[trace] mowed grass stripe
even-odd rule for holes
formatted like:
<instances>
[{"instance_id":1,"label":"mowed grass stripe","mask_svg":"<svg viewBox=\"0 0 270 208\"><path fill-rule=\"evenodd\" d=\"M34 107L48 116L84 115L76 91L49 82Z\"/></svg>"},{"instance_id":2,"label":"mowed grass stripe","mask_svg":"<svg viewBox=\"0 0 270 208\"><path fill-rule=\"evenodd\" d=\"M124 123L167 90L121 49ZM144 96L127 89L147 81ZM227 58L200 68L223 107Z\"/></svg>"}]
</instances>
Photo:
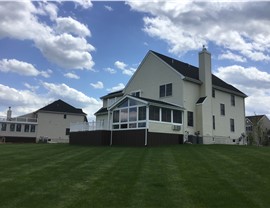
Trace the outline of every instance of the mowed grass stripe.
<instances>
[{"instance_id":1,"label":"mowed grass stripe","mask_svg":"<svg viewBox=\"0 0 270 208\"><path fill-rule=\"evenodd\" d=\"M189 208L198 207L268 207L270 203L268 195L270 191L270 163L268 159L270 155L270 148L264 148L217 145L185 145L151 148L103 147L90 147L66 145L21 144L19 145L0 145L0 156L4 156L0 160L0 193L1 208L26 207L50 207L54 208L91 207L181 207Z\"/></svg>"}]
</instances>

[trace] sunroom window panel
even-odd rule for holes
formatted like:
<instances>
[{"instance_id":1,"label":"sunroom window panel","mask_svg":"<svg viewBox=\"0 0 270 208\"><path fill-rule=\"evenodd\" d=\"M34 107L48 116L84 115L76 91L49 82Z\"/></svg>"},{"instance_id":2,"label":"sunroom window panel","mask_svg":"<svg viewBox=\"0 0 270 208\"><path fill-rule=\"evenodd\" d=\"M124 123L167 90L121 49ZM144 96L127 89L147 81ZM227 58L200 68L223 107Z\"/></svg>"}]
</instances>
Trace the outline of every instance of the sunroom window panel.
<instances>
[{"instance_id":1,"label":"sunroom window panel","mask_svg":"<svg viewBox=\"0 0 270 208\"><path fill-rule=\"evenodd\" d=\"M128 120L128 109L121 109L120 116L121 123L122 122L127 122Z\"/></svg>"},{"instance_id":2,"label":"sunroom window panel","mask_svg":"<svg viewBox=\"0 0 270 208\"><path fill-rule=\"evenodd\" d=\"M113 110L113 123L118 123L119 121L119 110L115 110L114 112Z\"/></svg>"},{"instance_id":3,"label":"sunroom window panel","mask_svg":"<svg viewBox=\"0 0 270 208\"><path fill-rule=\"evenodd\" d=\"M143 107L139 107L139 119L137 120L146 120L146 108L144 105Z\"/></svg>"},{"instance_id":4,"label":"sunroom window panel","mask_svg":"<svg viewBox=\"0 0 270 208\"><path fill-rule=\"evenodd\" d=\"M180 123L178 124L182 123L182 112L178 110L173 110L173 123Z\"/></svg>"},{"instance_id":5,"label":"sunroom window panel","mask_svg":"<svg viewBox=\"0 0 270 208\"><path fill-rule=\"evenodd\" d=\"M159 117L159 111L160 111L159 107L151 106L149 108L149 118L150 120L159 121L160 120Z\"/></svg>"},{"instance_id":6,"label":"sunroom window panel","mask_svg":"<svg viewBox=\"0 0 270 208\"><path fill-rule=\"evenodd\" d=\"M130 108L129 111L129 121L137 121L137 107L132 107L134 108Z\"/></svg>"},{"instance_id":7,"label":"sunroom window panel","mask_svg":"<svg viewBox=\"0 0 270 208\"><path fill-rule=\"evenodd\" d=\"M165 122L171 122L171 110L166 108L162 108L162 121Z\"/></svg>"}]
</instances>

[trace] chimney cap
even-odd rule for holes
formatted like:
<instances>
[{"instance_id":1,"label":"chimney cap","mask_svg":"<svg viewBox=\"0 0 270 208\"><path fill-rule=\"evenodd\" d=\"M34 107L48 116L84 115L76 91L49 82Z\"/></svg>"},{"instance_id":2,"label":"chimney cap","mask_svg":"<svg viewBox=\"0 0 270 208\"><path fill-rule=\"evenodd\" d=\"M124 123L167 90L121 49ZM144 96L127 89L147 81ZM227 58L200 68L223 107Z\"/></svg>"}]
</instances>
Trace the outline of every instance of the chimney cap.
<instances>
[{"instance_id":1,"label":"chimney cap","mask_svg":"<svg viewBox=\"0 0 270 208\"><path fill-rule=\"evenodd\" d=\"M207 51L206 47L205 46L204 44L203 47L202 51Z\"/></svg>"}]
</instances>

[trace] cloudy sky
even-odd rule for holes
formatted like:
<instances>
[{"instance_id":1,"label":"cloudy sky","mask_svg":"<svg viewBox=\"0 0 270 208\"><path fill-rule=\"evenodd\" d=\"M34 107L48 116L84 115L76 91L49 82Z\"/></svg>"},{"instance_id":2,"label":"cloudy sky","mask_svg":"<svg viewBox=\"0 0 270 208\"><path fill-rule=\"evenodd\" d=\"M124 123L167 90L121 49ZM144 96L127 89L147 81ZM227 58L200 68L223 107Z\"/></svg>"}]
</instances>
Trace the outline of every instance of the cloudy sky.
<instances>
[{"instance_id":1,"label":"cloudy sky","mask_svg":"<svg viewBox=\"0 0 270 208\"><path fill-rule=\"evenodd\" d=\"M204 44L212 54L212 71L219 77L238 88L249 96L246 100L246 115L266 114L270 117L270 13L270 2L246 1L241 2L207 1L129 1L125 2L80 0L74 1L0 1L0 116L5 116L9 105L13 110L13 115L22 115L36 110L58 99L62 99L87 113L90 120L94 118L93 113L97 111L102 104L100 97L110 92L123 88L126 84L148 51L153 50L196 66L198 66L198 53Z\"/></svg>"}]
</instances>

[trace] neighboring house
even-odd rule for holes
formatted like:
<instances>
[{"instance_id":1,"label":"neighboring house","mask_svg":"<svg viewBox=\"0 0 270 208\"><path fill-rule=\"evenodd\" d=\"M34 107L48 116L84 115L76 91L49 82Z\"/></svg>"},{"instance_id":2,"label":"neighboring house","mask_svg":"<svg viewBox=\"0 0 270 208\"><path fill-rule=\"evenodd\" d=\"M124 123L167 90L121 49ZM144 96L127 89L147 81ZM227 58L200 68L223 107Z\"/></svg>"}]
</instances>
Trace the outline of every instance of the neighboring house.
<instances>
[{"instance_id":1,"label":"neighboring house","mask_svg":"<svg viewBox=\"0 0 270 208\"><path fill-rule=\"evenodd\" d=\"M255 143L258 145L264 144L268 144L270 140L270 121L266 115L255 115L253 116L247 116L246 119L246 133L248 137L250 143Z\"/></svg>"},{"instance_id":2,"label":"neighboring house","mask_svg":"<svg viewBox=\"0 0 270 208\"><path fill-rule=\"evenodd\" d=\"M111 93L101 98L103 101L103 106L96 114L96 130L104 130L101 137L101 131L84 133L76 132L76 129L72 130L70 137L70 143L82 143L87 141L88 144L95 140L95 144L98 143L97 139L102 140L102 144L121 145L145 145L178 144L187 141L194 143L213 144L213 143L232 144L237 144L245 131L245 101L246 95L231 85L220 79L211 73L211 54L204 48L199 54L199 68L190 65L158 53L153 51L149 51L134 74L129 81L124 89L115 93ZM81 140L82 136L86 139ZM99 133L99 136L94 135Z\"/></svg>"},{"instance_id":3,"label":"neighboring house","mask_svg":"<svg viewBox=\"0 0 270 208\"><path fill-rule=\"evenodd\" d=\"M6 118L0 118L0 139L5 140L5 142L39 142L40 140L44 141L60 143L66 143L69 141L70 123L79 122L83 122L87 121L85 113L80 109L74 107L68 104L61 100L58 100L32 113L27 114L22 116L12 118L11 112L11 108L8 110Z\"/></svg>"}]
</instances>

